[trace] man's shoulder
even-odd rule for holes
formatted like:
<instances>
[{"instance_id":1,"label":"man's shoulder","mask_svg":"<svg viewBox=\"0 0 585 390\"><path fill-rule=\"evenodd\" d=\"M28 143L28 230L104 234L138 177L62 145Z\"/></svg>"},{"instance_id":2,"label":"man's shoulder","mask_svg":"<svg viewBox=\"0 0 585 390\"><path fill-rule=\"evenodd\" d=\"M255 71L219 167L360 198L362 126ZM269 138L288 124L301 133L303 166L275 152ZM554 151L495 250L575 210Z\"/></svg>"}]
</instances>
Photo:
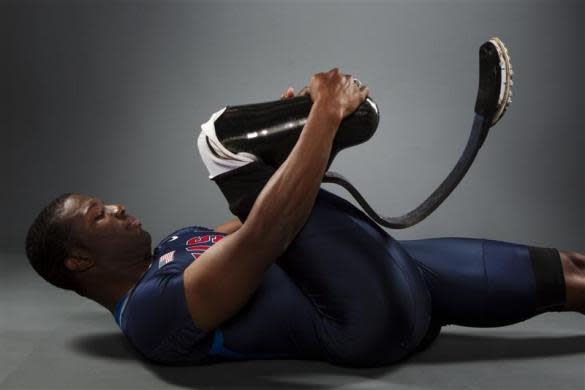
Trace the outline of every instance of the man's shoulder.
<instances>
[{"instance_id":1,"label":"man's shoulder","mask_svg":"<svg viewBox=\"0 0 585 390\"><path fill-rule=\"evenodd\" d=\"M211 246L222 239L225 235L224 233L216 232L211 229L200 226L191 226L179 229L170 234L158 244L154 251L154 257L158 264L158 268L160 269L172 263L181 264L185 267L195 260L206 250Z\"/></svg>"}]
</instances>

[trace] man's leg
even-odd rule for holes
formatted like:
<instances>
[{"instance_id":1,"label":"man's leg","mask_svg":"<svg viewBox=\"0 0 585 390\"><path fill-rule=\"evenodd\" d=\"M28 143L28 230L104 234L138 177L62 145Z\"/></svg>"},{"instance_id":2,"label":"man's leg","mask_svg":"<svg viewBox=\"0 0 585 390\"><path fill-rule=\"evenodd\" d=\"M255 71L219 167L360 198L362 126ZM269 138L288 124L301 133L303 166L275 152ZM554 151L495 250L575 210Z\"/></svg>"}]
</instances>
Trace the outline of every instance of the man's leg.
<instances>
[{"instance_id":1,"label":"man's leg","mask_svg":"<svg viewBox=\"0 0 585 390\"><path fill-rule=\"evenodd\" d=\"M254 155L246 153L232 153L221 146L215 134L214 122L224 110L220 110L212 115L209 121L202 125L202 130L197 139L197 147L200 155L209 173L209 179L217 184L227 201L230 211L244 223L257 197L276 169L264 163Z\"/></svg>"},{"instance_id":2,"label":"man's leg","mask_svg":"<svg viewBox=\"0 0 585 390\"><path fill-rule=\"evenodd\" d=\"M585 314L585 254L583 254L571 251L559 251L562 265L566 289L566 304L564 310L580 312L581 314Z\"/></svg>"},{"instance_id":3,"label":"man's leg","mask_svg":"<svg viewBox=\"0 0 585 390\"><path fill-rule=\"evenodd\" d=\"M430 319L431 305L430 296L421 273L405 252L388 236L374 236L357 225L348 214L358 211L347 207L349 203L324 190L320 190L313 209L306 223L284 254L273 265L284 270L310 301L314 309L313 323L304 325L314 328L327 360L335 364L349 366L375 366L388 364L406 357L414 351L427 331ZM243 221L247 218L257 196L274 172L273 168L259 161L246 163L213 176L212 180L217 184L226 198L231 211ZM208 155L210 146L199 137L200 153ZM302 319L292 317L291 324Z\"/></svg>"},{"instance_id":4,"label":"man's leg","mask_svg":"<svg viewBox=\"0 0 585 390\"><path fill-rule=\"evenodd\" d=\"M433 319L423 343L429 344L438 334L443 323L457 323L470 326L499 326L517 322L555 307L559 308L558 296L559 272L548 273L541 270L539 275L545 275L544 286L536 287L536 279L532 279L532 285L527 275L534 275L533 262L547 264L546 259L555 253L550 251L537 251L536 257L529 257L531 252L527 247L519 248L509 244L491 241L488 245L487 267L484 263L485 254L483 247L488 240L459 239L460 241L445 242L451 250L446 254L439 245L433 250L432 240L412 240L402 248L398 245L391 245L395 254L388 259L409 257L407 251L411 250L421 275L410 274L410 278L418 279L423 275L433 297ZM211 178L220 187L228 202L231 211L244 222L257 196L275 170L259 161L246 162L240 161L238 166L232 169L227 169ZM377 236L377 240L385 241L387 234L359 210L354 207L346 207L346 211L350 214L367 229L372 230L371 236ZM298 265L291 268L290 264L295 264L294 260L283 260L282 265L301 285L305 268ZM456 299L466 294L465 308L459 314L455 305L450 305L450 297ZM546 285L555 274L557 278L552 284L557 286L556 298L550 298L546 292ZM507 310L507 294L521 310L517 313ZM212 153L207 142L203 142L200 135L199 142L200 153ZM520 285L515 285L509 276L515 272L524 276ZM416 282L402 290L426 292L426 288L421 288ZM521 261L501 262L506 256L510 258L519 257ZM460 268L454 265L451 260L452 256L460 262ZM495 280L488 284L488 275L496 276ZM353 275L347 275L347 283L352 283ZM469 288L470 296L458 287ZM489 289L492 285L496 287L493 295ZM522 305L523 300L531 305L526 306ZM404 264L415 263L412 259ZM321 275L327 275L325 268ZM340 202L350 204L338 198Z\"/></svg>"},{"instance_id":5,"label":"man's leg","mask_svg":"<svg viewBox=\"0 0 585 390\"><path fill-rule=\"evenodd\" d=\"M482 327L503 326L519 322L548 311L560 311L573 310L583 312L583 297L585 293L585 278L582 271L578 270L577 262L572 262L568 254L552 248L543 248L492 240L464 238L436 238L432 239L399 241L401 245L417 263L423 272L432 295L434 316L440 319L442 324L453 324L465 326ZM585 256L579 264L585 265Z\"/></svg>"}]
</instances>

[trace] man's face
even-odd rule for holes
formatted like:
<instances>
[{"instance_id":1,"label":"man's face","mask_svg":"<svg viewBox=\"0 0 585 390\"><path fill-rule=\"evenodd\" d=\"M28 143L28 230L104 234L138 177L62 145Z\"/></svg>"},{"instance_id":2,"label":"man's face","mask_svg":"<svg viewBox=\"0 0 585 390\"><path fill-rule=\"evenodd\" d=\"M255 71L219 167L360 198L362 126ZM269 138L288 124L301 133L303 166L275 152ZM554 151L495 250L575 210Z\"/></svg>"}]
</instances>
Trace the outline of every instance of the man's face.
<instances>
[{"instance_id":1,"label":"man's face","mask_svg":"<svg viewBox=\"0 0 585 390\"><path fill-rule=\"evenodd\" d=\"M105 204L98 198L80 194L72 194L65 202L60 217L71 224L73 237L88 251L89 257L102 267L109 268L114 268L121 259L131 261L143 260L151 254L151 235L142 229L140 221L136 218L126 214L124 206L116 204Z\"/></svg>"}]
</instances>

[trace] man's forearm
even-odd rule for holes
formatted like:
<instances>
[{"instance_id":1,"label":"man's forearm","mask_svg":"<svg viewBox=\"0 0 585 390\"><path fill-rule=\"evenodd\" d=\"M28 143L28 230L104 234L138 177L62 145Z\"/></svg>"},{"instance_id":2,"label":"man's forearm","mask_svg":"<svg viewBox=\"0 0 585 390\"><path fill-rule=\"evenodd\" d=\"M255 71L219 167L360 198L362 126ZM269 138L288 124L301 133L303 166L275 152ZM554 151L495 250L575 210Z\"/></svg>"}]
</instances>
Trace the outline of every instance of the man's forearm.
<instances>
[{"instance_id":1,"label":"man's forearm","mask_svg":"<svg viewBox=\"0 0 585 390\"><path fill-rule=\"evenodd\" d=\"M247 218L240 229L211 247L185 269L184 278L186 302L193 321L199 328L208 331L215 329L238 312L248 301L261 282L266 269L282 254L304 224L313 206L332 148L332 143L341 120L327 108L315 103L298 140L287 159L271 177L258 196Z\"/></svg>"},{"instance_id":2,"label":"man's forearm","mask_svg":"<svg viewBox=\"0 0 585 390\"><path fill-rule=\"evenodd\" d=\"M319 102L315 102L308 117L307 121L295 146L285 161L273 175L258 196L242 229L249 229L254 236L261 237L266 250L266 258L276 259L286 248L294 238L306 221L314 204L331 152L333 140L343 117L338 113L331 111L326 105Z\"/></svg>"}]
</instances>

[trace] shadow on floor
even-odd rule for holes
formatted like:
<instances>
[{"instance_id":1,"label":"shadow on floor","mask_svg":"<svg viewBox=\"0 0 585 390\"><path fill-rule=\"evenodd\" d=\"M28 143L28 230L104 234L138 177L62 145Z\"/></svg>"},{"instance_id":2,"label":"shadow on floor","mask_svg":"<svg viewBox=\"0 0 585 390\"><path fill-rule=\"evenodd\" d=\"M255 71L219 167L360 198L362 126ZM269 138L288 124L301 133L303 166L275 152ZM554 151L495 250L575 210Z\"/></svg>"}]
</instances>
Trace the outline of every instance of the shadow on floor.
<instances>
[{"instance_id":1,"label":"shadow on floor","mask_svg":"<svg viewBox=\"0 0 585 390\"><path fill-rule=\"evenodd\" d=\"M94 333L75 338L69 341L68 345L73 351L87 355L106 359L123 360L134 360L140 357L130 344L124 335L119 332L106 332L102 333Z\"/></svg>"},{"instance_id":2,"label":"shadow on floor","mask_svg":"<svg viewBox=\"0 0 585 390\"><path fill-rule=\"evenodd\" d=\"M520 359L580 354L585 352L585 335L545 337L507 337L488 335L441 334L432 347L420 354L413 356L411 360L416 363L437 364L457 362L484 361L507 359Z\"/></svg>"},{"instance_id":3,"label":"shadow on floor","mask_svg":"<svg viewBox=\"0 0 585 390\"><path fill-rule=\"evenodd\" d=\"M326 389L340 386L339 382L349 383L360 380L366 372L375 373L377 369L355 369L339 367L320 361L288 360L261 360L234 362L227 362L202 366L167 366L154 364L144 359L130 344L124 335L118 332L106 332L86 335L72 339L68 344L69 348L74 352L100 358L118 360L134 360L139 362L148 370L152 372L165 382L182 387L202 389L220 388L231 389L276 389L283 390L309 388ZM394 367L384 367L380 374L391 372ZM318 379L307 379L306 376L318 377L323 376L320 384ZM337 380L332 380L330 376L334 376ZM302 376L297 375L302 372Z\"/></svg>"},{"instance_id":4,"label":"shadow on floor","mask_svg":"<svg viewBox=\"0 0 585 390\"><path fill-rule=\"evenodd\" d=\"M579 354L585 352L585 336L538 337L516 338L487 335L443 334L427 349L398 364L386 367L362 369L353 369L334 366L325 362L294 360L263 360L236 362L227 362L213 365L172 367L153 364L147 361L138 354L121 333L99 333L76 338L69 345L76 352L106 359L137 360L147 369L168 383L182 387L239 389L241 388L272 389L278 386L278 390L285 390L295 388L315 388L324 389L338 387L342 381L345 386L354 381L358 382L365 378L374 378L389 374L401 364L424 365L476 361L487 361L505 359L519 359ZM325 376L320 384L318 377ZM334 381L326 375L337 377Z\"/></svg>"}]
</instances>

